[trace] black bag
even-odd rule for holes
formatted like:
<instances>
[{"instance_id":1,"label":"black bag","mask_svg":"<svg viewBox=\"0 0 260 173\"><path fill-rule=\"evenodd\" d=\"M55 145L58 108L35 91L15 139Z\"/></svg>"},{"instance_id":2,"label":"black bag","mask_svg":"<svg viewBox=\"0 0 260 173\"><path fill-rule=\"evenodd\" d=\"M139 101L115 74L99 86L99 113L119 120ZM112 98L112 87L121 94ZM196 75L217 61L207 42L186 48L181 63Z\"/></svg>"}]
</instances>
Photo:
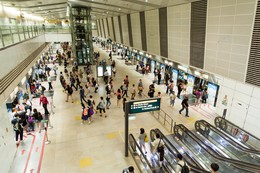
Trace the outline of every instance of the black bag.
<instances>
[{"instance_id":1,"label":"black bag","mask_svg":"<svg viewBox=\"0 0 260 173\"><path fill-rule=\"evenodd\" d=\"M189 171L190 171L188 166L187 166L185 162L184 163L183 167L181 164L177 164L181 167L181 173L189 173Z\"/></svg>"},{"instance_id":2,"label":"black bag","mask_svg":"<svg viewBox=\"0 0 260 173\"><path fill-rule=\"evenodd\" d=\"M157 151L159 153L163 151L164 150L164 146L160 146L161 138L158 144Z\"/></svg>"},{"instance_id":3,"label":"black bag","mask_svg":"<svg viewBox=\"0 0 260 173\"><path fill-rule=\"evenodd\" d=\"M121 99L121 94L118 94L117 99Z\"/></svg>"}]
</instances>

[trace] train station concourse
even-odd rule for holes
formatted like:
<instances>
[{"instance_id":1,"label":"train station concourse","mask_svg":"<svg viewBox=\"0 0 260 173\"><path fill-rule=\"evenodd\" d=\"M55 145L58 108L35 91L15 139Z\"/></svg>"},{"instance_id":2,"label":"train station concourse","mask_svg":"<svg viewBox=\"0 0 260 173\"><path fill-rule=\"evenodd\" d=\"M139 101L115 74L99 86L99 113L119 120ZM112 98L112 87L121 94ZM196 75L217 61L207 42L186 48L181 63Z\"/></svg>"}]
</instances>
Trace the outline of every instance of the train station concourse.
<instances>
[{"instance_id":1,"label":"train station concourse","mask_svg":"<svg viewBox=\"0 0 260 173\"><path fill-rule=\"evenodd\" d=\"M0 158L0 173L52 173L56 172L71 173L255 173L260 173L260 33L260 0L55 0L1 0L0 5Z\"/></svg>"}]
</instances>

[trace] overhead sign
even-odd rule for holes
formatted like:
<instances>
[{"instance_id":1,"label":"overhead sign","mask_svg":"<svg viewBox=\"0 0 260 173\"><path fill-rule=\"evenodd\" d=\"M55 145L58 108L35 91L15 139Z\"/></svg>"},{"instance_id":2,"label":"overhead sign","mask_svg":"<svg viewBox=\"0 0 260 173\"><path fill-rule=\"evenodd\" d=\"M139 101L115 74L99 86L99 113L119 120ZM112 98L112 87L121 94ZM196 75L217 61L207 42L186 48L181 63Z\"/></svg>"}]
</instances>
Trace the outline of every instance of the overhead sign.
<instances>
[{"instance_id":1,"label":"overhead sign","mask_svg":"<svg viewBox=\"0 0 260 173\"><path fill-rule=\"evenodd\" d=\"M162 99L158 98L153 98L155 99L147 99L145 100L131 101L126 104L129 104L129 114L133 114L147 112L160 110L160 100Z\"/></svg>"}]
</instances>

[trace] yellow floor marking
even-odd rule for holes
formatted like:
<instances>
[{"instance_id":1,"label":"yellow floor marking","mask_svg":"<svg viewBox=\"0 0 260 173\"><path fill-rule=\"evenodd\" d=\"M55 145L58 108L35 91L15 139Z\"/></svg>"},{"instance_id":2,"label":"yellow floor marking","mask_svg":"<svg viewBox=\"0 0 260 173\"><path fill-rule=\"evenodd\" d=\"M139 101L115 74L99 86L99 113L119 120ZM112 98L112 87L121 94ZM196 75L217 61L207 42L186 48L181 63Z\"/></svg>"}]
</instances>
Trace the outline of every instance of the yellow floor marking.
<instances>
[{"instance_id":1,"label":"yellow floor marking","mask_svg":"<svg viewBox=\"0 0 260 173\"><path fill-rule=\"evenodd\" d=\"M80 168L83 168L88 166L92 166L93 165L93 161L92 158L87 158L89 157L82 159L80 161Z\"/></svg>"},{"instance_id":2,"label":"yellow floor marking","mask_svg":"<svg viewBox=\"0 0 260 173\"><path fill-rule=\"evenodd\" d=\"M76 104L80 105L82 103L79 101L75 101L74 104Z\"/></svg>"},{"instance_id":3,"label":"yellow floor marking","mask_svg":"<svg viewBox=\"0 0 260 173\"><path fill-rule=\"evenodd\" d=\"M78 115L73 118L76 120L81 120L81 116L79 115Z\"/></svg>"},{"instance_id":4,"label":"yellow floor marking","mask_svg":"<svg viewBox=\"0 0 260 173\"><path fill-rule=\"evenodd\" d=\"M111 132L113 133L109 133L105 136L109 139L114 139L118 137L117 132Z\"/></svg>"}]
</instances>

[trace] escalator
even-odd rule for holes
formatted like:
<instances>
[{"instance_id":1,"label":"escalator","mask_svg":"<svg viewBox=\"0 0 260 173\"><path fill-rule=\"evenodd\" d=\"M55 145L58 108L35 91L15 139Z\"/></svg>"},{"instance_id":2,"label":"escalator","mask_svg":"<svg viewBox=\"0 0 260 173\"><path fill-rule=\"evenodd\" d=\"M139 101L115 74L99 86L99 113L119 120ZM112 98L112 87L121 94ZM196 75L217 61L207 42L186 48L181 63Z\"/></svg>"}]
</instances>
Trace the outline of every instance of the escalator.
<instances>
[{"instance_id":1,"label":"escalator","mask_svg":"<svg viewBox=\"0 0 260 173\"><path fill-rule=\"evenodd\" d=\"M165 151L164 162L162 168L159 167L159 159L158 161L159 156L156 154L152 159L151 156L151 152L150 147L146 147L146 148L148 151L147 155L146 153L145 155L136 140L132 134L129 135L129 139L130 149L129 147L130 152L134 159L141 173L172 173L174 169L174 167L172 166L174 162L171 158L172 158L172 153L166 147Z\"/></svg>"},{"instance_id":2,"label":"escalator","mask_svg":"<svg viewBox=\"0 0 260 173\"><path fill-rule=\"evenodd\" d=\"M240 161L235 160L227 158L221 156L216 149L217 148L211 148L207 147L205 143L199 139L190 131L184 126L184 125L180 124L174 126L174 135L179 138L183 145L187 148L196 156L202 161L209 165L212 163L218 163L220 167L220 168L219 172L223 172L242 173L249 173L249 172L253 173L260 172L260 171L259 167L249 163L246 164Z\"/></svg>"},{"instance_id":3,"label":"escalator","mask_svg":"<svg viewBox=\"0 0 260 173\"><path fill-rule=\"evenodd\" d=\"M211 145L215 145L213 147L217 147L225 153L224 155L227 154L230 158L253 164L260 167L260 155L259 151L250 150L250 149L241 146L233 140L220 131L218 130L213 126L204 120L200 120L195 122L195 128L197 132L198 133L205 138L211 142L206 144L208 147L212 147Z\"/></svg>"},{"instance_id":4,"label":"escalator","mask_svg":"<svg viewBox=\"0 0 260 173\"><path fill-rule=\"evenodd\" d=\"M233 138L238 144L251 150L258 151L260 151L260 139L253 135L241 128L229 121L221 117L216 117L214 121L216 127L224 132L229 135L229 137Z\"/></svg>"},{"instance_id":5,"label":"escalator","mask_svg":"<svg viewBox=\"0 0 260 173\"><path fill-rule=\"evenodd\" d=\"M176 144L177 143L176 141L172 139L171 135L168 137L163 134L159 129L155 129L150 131L150 136L153 141L155 138L156 133L158 133L168 149L171 151L172 155L174 162L172 164L174 165L174 169L177 165L177 162L176 157L177 159L177 154L181 154L183 157L183 159L188 166L190 167L191 171L191 172L202 173L209 173L211 169L203 167L200 162L197 161L193 156L188 154L189 153L183 152L183 151L181 147Z\"/></svg>"}]
</instances>

